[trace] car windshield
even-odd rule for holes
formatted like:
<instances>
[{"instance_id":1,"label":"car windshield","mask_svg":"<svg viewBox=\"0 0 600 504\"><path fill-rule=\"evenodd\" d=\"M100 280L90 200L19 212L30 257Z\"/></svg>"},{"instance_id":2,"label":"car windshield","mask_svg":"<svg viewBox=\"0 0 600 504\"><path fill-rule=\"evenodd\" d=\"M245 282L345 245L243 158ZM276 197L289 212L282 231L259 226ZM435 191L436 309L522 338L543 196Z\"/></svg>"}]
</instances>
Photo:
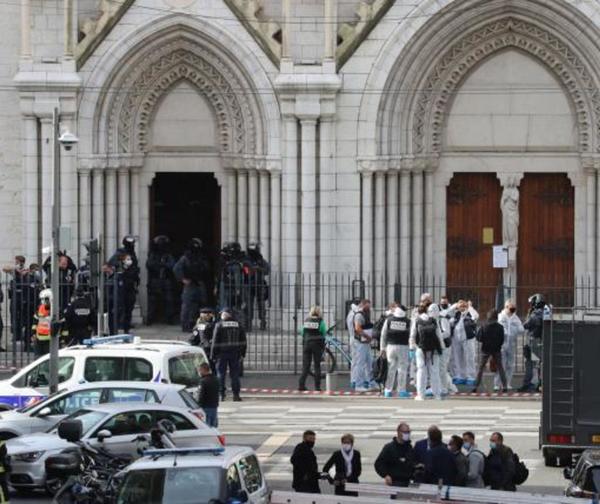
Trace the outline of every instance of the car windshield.
<instances>
[{"instance_id":1,"label":"car windshield","mask_svg":"<svg viewBox=\"0 0 600 504\"><path fill-rule=\"evenodd\" d=\"M62 421L66 420L79 419L82 423L82 436L84 435L91 429L99 422L109 414L103 412L83 409L81 409L70 415ZM46 432L53 433L57 433L57 426L55 426L50 429Z\"/></svg>"},{"instance_id":2,"label":"car windshield","mask_svg":"<svg viewBox=\"0 0 600 504\"><path fill-rule=\"evenodd\" d=\"M202 353L185 353L169 359L169 375L171 382L188 386L188 387L200 385L199 384L201 376L198 371L201 364L205 362L205 359Z\"/></svg>"},{"instance_id":3,"label":"car windshield","mask_svg":"<svg viewBox=\"0 0 600 504\"><path fill-rule=\"evenodd\" d=\"M212 504L216 502L221 502L221 469L214 467L173 468L140 470L128 472L119 493L118 504L136 504L140 503L151 504Z\"/></svg>"}]
</instances>

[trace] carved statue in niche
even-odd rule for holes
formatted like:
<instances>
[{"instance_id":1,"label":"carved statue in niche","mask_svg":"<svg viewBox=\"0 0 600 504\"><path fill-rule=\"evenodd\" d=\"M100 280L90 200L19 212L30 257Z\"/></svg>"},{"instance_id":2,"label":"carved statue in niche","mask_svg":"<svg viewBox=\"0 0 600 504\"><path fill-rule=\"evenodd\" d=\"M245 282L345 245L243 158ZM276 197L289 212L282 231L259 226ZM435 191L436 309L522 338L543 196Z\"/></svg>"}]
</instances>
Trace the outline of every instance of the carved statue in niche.
<instances>
[{"instance_id":1,"label":"carved statue in niche","mask_svg":"<svg viewBox=\"0 0 600 504\"><path fill-rule=\"evenodd\" d=\"M503 245L511 247L516 247L518 243L519 213L519 191L515 184L507 184L504 188L501 200L501 207L503 218Z\"/></svg>"}]
</instances>

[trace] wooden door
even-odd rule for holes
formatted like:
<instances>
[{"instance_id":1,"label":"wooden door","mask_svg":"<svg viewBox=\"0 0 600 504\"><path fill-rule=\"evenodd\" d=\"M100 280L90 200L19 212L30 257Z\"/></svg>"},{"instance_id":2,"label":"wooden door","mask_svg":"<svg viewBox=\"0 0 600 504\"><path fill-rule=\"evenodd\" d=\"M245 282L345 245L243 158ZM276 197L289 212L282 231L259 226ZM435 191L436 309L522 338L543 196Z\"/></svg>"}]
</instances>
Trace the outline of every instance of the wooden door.
<instances>
[{"instance_id":1,"label":"wooden door","mask_svg":"<svg viewBox=\"0 0 600 504\"><path fill-rule=\"evenodd\" d=\"M495 306L496 293L501 277L500 270L494 270L492 259L492 246L502 242L502 230L500 205L501 187L495 174L472 173L459 173L454 175L447 190L447 283L450 300L455 301L460 298L471 300L476 308L481 314Z\"/></svg>"},{"instance_id":2,"label":"wooden door","mask_svg":"<svg viewBox=\"0 0 600 504\"><path fill-rule=\"evenodd\" d=\"M528 296L537 292L543 293L551 304L557 307L572 307L574 302L574 189L566 174L526 174L520 184L520 198L519 205L520 215L517 265L518 287L517 293L520 307L525 307Z\"/></svg>"}]
</instances>

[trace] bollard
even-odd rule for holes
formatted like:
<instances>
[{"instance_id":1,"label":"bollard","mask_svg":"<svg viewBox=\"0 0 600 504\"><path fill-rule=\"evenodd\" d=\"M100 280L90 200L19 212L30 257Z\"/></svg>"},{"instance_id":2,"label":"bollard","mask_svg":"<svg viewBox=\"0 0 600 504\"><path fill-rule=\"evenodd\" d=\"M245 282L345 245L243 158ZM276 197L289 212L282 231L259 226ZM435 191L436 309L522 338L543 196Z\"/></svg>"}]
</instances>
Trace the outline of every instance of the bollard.
<instances>
[{"instance_id":1,"label":"bollard","mask_svg":"<svg viewBox=\"0 0 600 504\"><path fill-rule=\"evenodd\" d=\"M327 393L331 393L333 389L334 383L333 384L334 378L334 373L326 373L326 391Z\"/></svg>"}]
</instances>

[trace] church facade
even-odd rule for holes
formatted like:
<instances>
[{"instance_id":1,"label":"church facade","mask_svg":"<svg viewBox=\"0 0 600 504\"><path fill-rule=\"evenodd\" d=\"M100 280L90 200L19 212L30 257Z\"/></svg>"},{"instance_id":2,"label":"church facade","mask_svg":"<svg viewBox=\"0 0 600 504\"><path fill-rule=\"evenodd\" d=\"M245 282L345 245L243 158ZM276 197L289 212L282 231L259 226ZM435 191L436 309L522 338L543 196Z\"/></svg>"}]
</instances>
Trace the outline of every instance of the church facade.
<instances>
[{"instance_id":1,"label":"church facade","mask_svg":"<svg viewBox=\"0 0 600 504\"><path fill-rule=\"evenodd\" d=\"M0 6L3 37L0 71L0 252L3 262L20 252L36 263L51 237L52 111L58 107L61 127L79 136L77 148L61 154L61 225L71 228L71 254L81 260L84 240L101 235L108 255L126 234L137 235L142 263L152 236L167 234L180 249L190 237L199 236L214 256L224 241L259 241L275 272L312 274L351 272L361 277L440 279L446 285L497 285L498 280L531 290L536 286L572 290L581 279L589 288L581 302L595 305L600 279L600 4L593 0L126 0L23 0Z\"/></svg>"}]
</instances>

